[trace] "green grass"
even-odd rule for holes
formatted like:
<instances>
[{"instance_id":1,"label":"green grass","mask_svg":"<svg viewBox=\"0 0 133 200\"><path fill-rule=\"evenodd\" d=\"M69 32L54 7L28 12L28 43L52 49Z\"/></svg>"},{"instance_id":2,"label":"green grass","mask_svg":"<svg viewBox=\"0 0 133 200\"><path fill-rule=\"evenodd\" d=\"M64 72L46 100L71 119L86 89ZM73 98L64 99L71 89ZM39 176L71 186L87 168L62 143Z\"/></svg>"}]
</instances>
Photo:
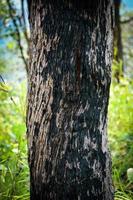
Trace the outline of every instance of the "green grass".
<instances>
[{"instance_id":1,"label":"green grass","mask_svg":"<svg viewBox=\"0 0 133 200\"><path fill-rule=\"evenodd\" d=\"M25 92L26 94L25 82L19 86L17 90L13 91L13 89L6 86L3 87L9 92L6 92L3 90L0 91L0 97L1 101L0 106L0 199L3 200L19 200L17 199L28 200L29 198L29 171L27 161L27 148L25 120Z\"/></svg>"},{"instance_id":2,"label":"green grass","mask_svg":"<svg viewBox=\"0 0 133 200\"><path fill-rule=\"evenodd\" d=\"M132 200L133 198L133 182L127 178L127 171L129 168L133 168L133 83L129 80L122 78L120 84L115 84L113 81L111 88L110 96L109 113L109 123L108 121L109 126L108 130L109 134L109 139L112 156L113 170L113 177L115 188L115 200Z\"/></svg>"}]
</instances>

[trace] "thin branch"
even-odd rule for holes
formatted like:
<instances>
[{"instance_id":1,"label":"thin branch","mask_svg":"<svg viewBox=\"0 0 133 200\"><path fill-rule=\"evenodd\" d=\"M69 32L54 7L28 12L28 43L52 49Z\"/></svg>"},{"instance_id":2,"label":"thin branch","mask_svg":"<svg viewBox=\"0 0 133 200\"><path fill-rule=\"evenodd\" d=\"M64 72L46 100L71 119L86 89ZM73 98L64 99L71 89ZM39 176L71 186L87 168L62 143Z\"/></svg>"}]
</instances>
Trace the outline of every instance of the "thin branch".
<instances>
[{"instance_id":1,"label":"thin branch","mask_svg":"<svg viewBox=\"0 0 133 200\"><path fill-rule=\"evenodd\" d=\"M6 85L6 84L2 76L0 74L0 80L1 78L2 82L0 82L0 87L1 85L0 90L1 91L5 92L9 94L9 90L4 89L4 85ZM11 95L10 99L13 103L13 104L17 105L16 104L12 96Z\"/></svg>"},{"instance_id":2,"label":"thin branch","mask_svg":"<svg viewBox=\"0 0 133 200\"><path fill-rule=\"evenodd\" d=\"M21 55L21 57L25 65L27 72L28 70L28 65L26 59L24 55L24 51L22 46L21 43L21 37L18 25L17 26L17 22L15 18L16 17L14 17L12 12L13 10L10 0L6 0L7 2L7 3L9 10L9 14L11 18L13 23L16 30L17 37L16 41L17 39L17 43L19 47Z\"/></svg>"},{"instance_id":3,"label":"thin branch","mask_svg":"<svg viewBox=\"0 0 133 200\"><path fill-rule=\"evenodd\" d=\"M5 82L2 76L0 74L0 78L5 85Z\"/></svg>"},{"instance_id":4,"label":"thin branch","mask_svg":"<svg viewBox=\"0 0 133 200\"><path fill-rule=\"evenodd\" d=\"M2 91L7 93L10 92L2 88L0 88L0 91Z\"/></svg>"},{"instance_id":5,"label":"thin branch","mask_svg":"<svg viewBox=\"0 0 133 200\"><path fill-rule=\"evenodd\" d=\"M27 28L26 22L25 13L24 4L24 0L21 0L21 7L22 17L23 21L24 31L25 38L27 42L28 45L29 43L29 39L27 31L27 30L26 26Z\"/></svg>"},{"instance_id":6,"label":"thin branch","mask_svg":"<svg viewBox=\"0 0 133 200\"><path fill-rule=\"evenodd\" d=\"M131 23L129 22L133 21L133 17L130 17L129 19L121 21L120 23L122 24Z\"/></svg>"},{"instance_id":7,"label":"thin branch","mask_svg":"<svg viewBox=\"0 0 133 200\"><path fill-rule=\"evenodd\" d=\"M15 36L15 32L12 32L8 33L0 34L0 39L5 38L11 36Z\"/></svg>"}]
</instances>

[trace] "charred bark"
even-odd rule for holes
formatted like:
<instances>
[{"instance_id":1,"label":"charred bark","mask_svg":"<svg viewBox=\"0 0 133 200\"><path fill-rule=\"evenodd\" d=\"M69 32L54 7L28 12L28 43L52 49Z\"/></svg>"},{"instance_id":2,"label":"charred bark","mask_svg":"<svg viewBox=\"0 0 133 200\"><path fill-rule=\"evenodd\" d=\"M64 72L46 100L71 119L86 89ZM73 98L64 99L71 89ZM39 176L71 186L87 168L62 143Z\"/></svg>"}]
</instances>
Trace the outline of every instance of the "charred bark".
<instances>
[{"instance_id":1,"label":"charred bark","mask_svg":"<svg viewBox=\"0 0 133 200\"><path fill-rule=\"evenodd\" d=\"M98 0L93 3L83 4L84 1L36 0L30 0L29 5L31 33L30 56L30 65L28 77L28 101L27 124L27 131L29 155L30 178L31 184L31 200L113 200L113 191L111 175L111 164L110 157L107 145L107 111L111 78L112 42L112 5L110 0Z\"/></svg>"}]
</instances>

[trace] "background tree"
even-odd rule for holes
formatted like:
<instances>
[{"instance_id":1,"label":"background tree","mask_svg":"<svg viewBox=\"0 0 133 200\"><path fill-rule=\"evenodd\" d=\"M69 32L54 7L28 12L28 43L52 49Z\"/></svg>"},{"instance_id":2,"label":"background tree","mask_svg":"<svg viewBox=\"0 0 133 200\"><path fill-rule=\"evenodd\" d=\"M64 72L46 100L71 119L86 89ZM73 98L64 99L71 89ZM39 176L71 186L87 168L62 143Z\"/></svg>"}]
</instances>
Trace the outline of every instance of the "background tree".
<instances>
[{"instance_id":1,"label":"background tree","mask_svg":"<svg viewBox=\"0 0 133 200\"><path fill-rule=\"evenodd\" d=\"M8 49L13 50L19 51L19 57L21 58L27 72L28 68L28 64L27 60L28 56L27 48L29 41L28 21L26 18L26 1L24 0L20 0L19 4L16 5L14 0L2 0L0 3L1 10L0 11L0 39L2 40L6 39L8 41L6 41Z\"/></svg>"},{"instance_id":2,"label":"background tree","mask_svg":"<svg viewBox=\"0 0 133 200\"><path fill-rule=\"evenodd\" d=\"M124 76L126 71L127 71L127 67L125 63L126 63L128 59L124 59L128 51L127 47L131 49L130 45L128 40L125 41L125 32L128 37L130 37L130 42L131 44L132 36L130 36L130 32L133 30L127 26L132 26L133 20L133 16L132 12L128 12L121 14L120 13L120 9L123 5L121 0L114 0L115 19L115 20L114 38L114 65L113 74L118 84L120 81L121 77L123 77ZM127 30L129 30L128 34L127 34ZM124 53L123 50L127 50ZM131 52L127 54L131 54ZM124 45L124 49L123 48ZM125 47L126 45L126 49ZM127 25L128 24L130 25ZM129 74L128 75L129 77Z\"/></svg>"},{"instance_id":3,"label":"background tree","mask_svg":"<svg viewBox=\"0 0 133 200\"><path fill-rule=\"evenodd\" d=\"M113 200L113 194L111 172L110 156L107 146L107 135L106 131L107 121L107 112L111 75L112 33L113 20L112 15L112 1L106 0L88 1L86 4L85 1L62 1L58 0L54 1L32 1L28 1L31 32L30 57L30 66L28 76L28 101L27 130L29 153L29 160L31 184L31 200L48 199L68 199Z\"/></svg>"},{"instance_id":4,"label":"background tree","mask_svg":"<svg viewBox=\"0 0 133 200\"><path fill-rule=\"evenodd\" d=\"M123 53L122 38L121 30L120 17L120 10L121 0L114 0L115 16L115 22L114 37L114 60L115 60L117 64L116 63L117 69L116 67L114 75L118 83L121 75L122 75L123 69Z\"/></svg>"},{"instance_id":5,"label":"background tree","mask_svg":"<svg viewBox=\"0 0 133 200\"><path fill-rule=\"evenodd\" d=\"M17 30L19 30L20 37L19 39L16 30L16 28L13 23L13 20L9 14L9 6L6 0L1 0L0 3L0 200L14 199L29 200L29 171L27 161L27 145L25 133L26 132L25 121L25 111L26 105L25 101L26 93L26 79L25 66L21 54L19 46L19 42L21 42L23 54L26 60L27 59L26 52L26 42L23 31L23 26L20 25L20 19L23 20L21 17L21 7L18 0L16 4L14 0L10 1L11 8L10 8L14 19L17 24ZM17 40L20 39L20 41Z\"/></svg>"}]
</instances>

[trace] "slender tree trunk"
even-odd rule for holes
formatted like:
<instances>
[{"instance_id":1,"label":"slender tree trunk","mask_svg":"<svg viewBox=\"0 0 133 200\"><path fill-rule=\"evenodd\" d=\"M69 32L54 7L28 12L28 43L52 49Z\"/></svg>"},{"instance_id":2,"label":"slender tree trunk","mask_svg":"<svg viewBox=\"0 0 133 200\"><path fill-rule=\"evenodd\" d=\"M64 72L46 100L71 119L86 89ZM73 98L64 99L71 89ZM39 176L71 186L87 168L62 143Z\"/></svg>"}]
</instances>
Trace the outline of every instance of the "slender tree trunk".
<instances>
[{"instance_id":1,"label":"slender tree trunk","mask_svg":"<svg viewBox=\"0 0 133 200\"><path fill-rule=\"evenodd\" d=\"M121 0L114 0L115 16L115 22L114 37L114 46L116 49L116 54L115 52L114 58L117 62L118 67L117 68L115 72L115 77L118 83L120 82L120 77L123 73L124 70L123 65L123 52L122 37L121 29L120 18L120 10Z\"/></svg>"},{"instance_id":2,"label":"slender tree trunk","mask_svg":"<svg viewBox=\"0 0 133 200\"><path fill-rule=\"evenodd\" d=\"M98 0L85 2L80 0L53 0L30 0L29 7L31 32L30 57L30 65L28 77L28 99L27 130L31 188L31 200L113 200L113 191L111 175L111 165L109 152L107 146L107 111L111 78L112 42L112 2L109 0Z\"/></svg>"}]
</instances>

